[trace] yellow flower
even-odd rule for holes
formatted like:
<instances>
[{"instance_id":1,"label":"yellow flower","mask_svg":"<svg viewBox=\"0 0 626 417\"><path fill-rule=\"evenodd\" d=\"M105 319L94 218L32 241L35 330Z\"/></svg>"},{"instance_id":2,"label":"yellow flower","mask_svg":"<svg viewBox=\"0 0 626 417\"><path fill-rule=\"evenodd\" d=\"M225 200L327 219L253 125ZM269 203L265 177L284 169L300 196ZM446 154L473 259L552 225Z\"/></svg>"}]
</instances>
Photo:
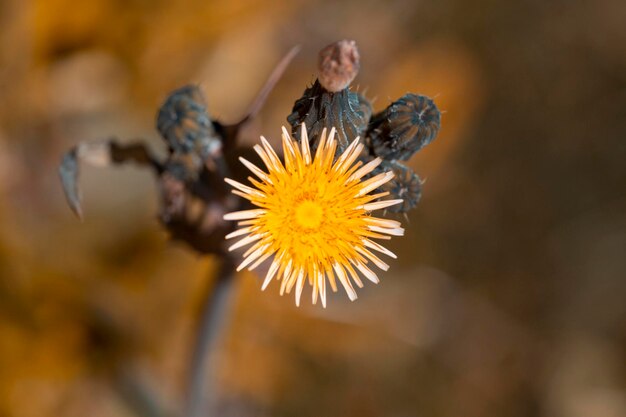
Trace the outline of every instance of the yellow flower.
<instances>
[{"instance_id":1,"label":"yellow flower","mask_svg":"<svg viewBox=\"0 0 626 417\"><path fill-rule=\"evenodd\" d=\"M375 283L379 281L377 276L370 268L371 263L386 271L388 267L372 250L396 258L393 253L371 239L390 239L390 235L401 236L405 232L399 222L370 216L370 212L400 203L402 199L375 201L389 193L369 194L394 177L392 172L381 173L366 180L361 179L380 164L380 157L366 164L356 161L364 148L357 137L339 157L334 159L337 145L334 128L326 136L326 129L322 133L314 158L310 150L306 129L303 124L300 145L294 141L284 127L282 138L284 164L265 138L261 137L262 144L254 147L267 168L267 173L245 159L239 158L258 178L247 178L254 188L229 179L225 180L236 189L232 192L245 198L258 208L225 214L224 219L237 221L241 228L227 235L227 239L246 236L230 247L231 251L250 244L254 244L244 253L244 259L237 270L245 268L252 270L273 255L272 261L262 286L263 291L273 278L282 279L280 294L289 293L295 287L296 304L299 305L305 280L312 286L312 303L316 303L318 296L326 307L326 278L333 291L337 291L336 276L351 300L358 298L351 280L359 287L363 286L357 270L366 278Z\"/></svg>"}]
</instances>

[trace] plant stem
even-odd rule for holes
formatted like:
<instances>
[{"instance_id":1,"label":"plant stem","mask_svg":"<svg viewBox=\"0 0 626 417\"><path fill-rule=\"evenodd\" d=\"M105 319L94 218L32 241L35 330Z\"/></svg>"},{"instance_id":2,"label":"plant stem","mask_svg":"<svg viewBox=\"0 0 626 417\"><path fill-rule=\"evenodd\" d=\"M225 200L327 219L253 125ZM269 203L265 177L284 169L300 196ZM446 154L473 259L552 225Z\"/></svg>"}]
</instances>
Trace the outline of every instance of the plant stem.
<instances>
[{"instance_id":1,"label":"plant stem","mask_svg":"<svg viewBox=\"0 0 626 417\"><path fill-rule=\"evenodd\" d=\"M212 394L210 381L211 377L209 370L210 361L222 337L228 315L228 310L234 286L234 265L228 257L224 255L214 284L207 292L204 298L200 320L196 332L196 337L188 373L187 396L183 416L188 417L208 417L208 408Z\"/></svg>"},{"instance_id":2,"label":"plant stem","mask_svg":"<svg viewBox=\"0 0 626 417\"><path fill-rule=\"evenodd\" d=\"M114 386L120 396L126 403L129 408L139 417L165 417L171 414L165 409L164 405L159 401L159 397L156 393L151 391L133 372L127 369L120 369L115 376L115 382Z\"/></svg>"}]
</instances>

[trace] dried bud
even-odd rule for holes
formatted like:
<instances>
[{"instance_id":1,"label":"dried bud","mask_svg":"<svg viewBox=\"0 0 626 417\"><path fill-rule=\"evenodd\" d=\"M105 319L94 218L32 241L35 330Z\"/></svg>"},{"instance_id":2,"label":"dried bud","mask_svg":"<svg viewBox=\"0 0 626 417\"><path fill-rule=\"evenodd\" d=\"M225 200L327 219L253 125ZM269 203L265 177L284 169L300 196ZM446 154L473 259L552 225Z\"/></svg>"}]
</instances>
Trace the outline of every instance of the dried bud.
<instances>
[{"instance_id":1,"label":"dried bud","mask_svg":"<svg viewBox=\"0 0 626 417\"><path fill-rule=\"evenodd\" d=\"M333 127L337 130L338 152L343 152L350 142L355 138L364 134L372 113L370 104L363 96L345 89L337 93L330 93L317 82L311 87L306 89L302 97L295 102L292 112L287 118L291 126L294 137L300 138L301 123L305 123L311 143L312 150L316 148L321 132L325 127L329 131Z\"/></svg>"},{"instance_id":2,"label":"dried bud","mask_svg":"<svg viewBox=\"0 0 626 417\"><path fill-rule=\"evenodd\" d=\"M382 172L393 171L394 177L388 182L379 188L378 192L389 192L391 197L395 199L403 199L402 203L387 208L388 211L395 213L405 213L416 207L421 197L422 181L414 171L410 168L398 161L393 161L383 160L382 162L372 174L372 176Z\"/></svg>"},{"instance_id":3,"label":"dried bud","mask_svg":"<svg viewBox=\"0 0 626 417\"><path fill-rule=\"evenodd\" d=\"M349 40L342 40L329 45L320 51L318 66L320 83L328 92L338 92L348 87L358 73L360 64L360 57L355 41Z\"/></svg>"},{"instance_id":4,"label":"dried bud","mask_svg":"<svg viewBox=\"0 0 626 417\"><path fill-rule=\"evenodd\" d=\"M381 112L373 116L368 128L367 136L368 136L370 150L373 154L382 158L392 160L396 159L407 160L420 149L430 143L436 136L440 128L440 113L432 99L425 96L408 93L394 102Z\"/></svg>"},{"instance_id":5,"label":"dried bud","mask_svg":"<svg viewBox=\"0 0 626 417\"><path fill-rule=\"evenodd\" d=\"M197 86L185 86L173 92L159 110L157 121L157 128L173 152L182 154L195 153L203 160L221 149L221 141L215 130L212 122L208 114L204 96Z\"/></svg>"}]
</instances>

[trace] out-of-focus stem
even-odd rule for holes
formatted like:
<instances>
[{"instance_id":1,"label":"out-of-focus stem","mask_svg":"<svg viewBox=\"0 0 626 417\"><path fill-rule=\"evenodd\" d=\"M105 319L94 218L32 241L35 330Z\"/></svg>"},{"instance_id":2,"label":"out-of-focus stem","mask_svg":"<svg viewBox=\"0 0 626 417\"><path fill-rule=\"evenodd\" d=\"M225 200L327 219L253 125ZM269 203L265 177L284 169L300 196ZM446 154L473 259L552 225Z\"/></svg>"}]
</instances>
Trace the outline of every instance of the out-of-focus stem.
<instances>
[{"instance_id":1,"label":"out-of-focus stem","mask_svg":"<svg viewBox=\"0 0 626 417\"><path fill-rule=\"evenodd\" d=\"M221 340L225 325L228 320L228 310L234 286L234 264L227 256L223 256L219 271L213 286L208 290L203 301L202 310L196 333L196 338L188 372L187 395L183 416L188 417L207 417L210 395L212 391L210 381L212 376L209 371L210 360Z\"/></svg>"},{"instance_id":2,"label":"out-of-focus stem","mask_svg":"<svg viewBox=\"0 0 626 417\"><path fill-rule=\"evenodd\" d=\"M276 66L256 96L249 108L245 116L238 122L232 125L224 125L221 127L224 137L230 139L224 143L225 149L233 149L236 145L238 137L239 131L243 126L254 118L260 111L269 95L286 70L290 63L300 50L300 46L295 46L286 54Z\"/></svg>"},{"instance_id":3,"label":"out-of-focus stem","mask_svg":"<svg viewBox=\"0 0 626 417\"><path fill-rule=\"evenodd\" d=\"M147 388L132 372L127 369L121 369L115 374L116 380L114 386L120 396L126 403L131 410L139 417L166 417L171 414L159 400L159 396Z\"/></svg>"},{"instance_id":4,"label":"out-of-focus stem","mask_svg":"<svg viewBox=\"0 0 626 417\"><path fill-rule=\"evenodd\" d=\"M244 120L239 123L244 123L256 116L265 102L269 94L273 89L293 59L298 53L301 50L299 45L292 48L281 60L274 69L250 106Z\"/></svg>"}]
</instances>

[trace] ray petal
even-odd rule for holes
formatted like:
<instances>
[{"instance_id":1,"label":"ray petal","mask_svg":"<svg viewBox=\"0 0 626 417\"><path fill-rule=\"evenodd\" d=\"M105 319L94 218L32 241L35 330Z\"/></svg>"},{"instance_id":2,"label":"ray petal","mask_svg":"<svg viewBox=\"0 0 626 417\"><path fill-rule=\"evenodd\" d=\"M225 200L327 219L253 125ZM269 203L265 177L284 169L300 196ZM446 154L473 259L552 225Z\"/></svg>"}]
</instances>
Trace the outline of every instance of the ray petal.
<instances>
[{"instance_id":1,"label":"ray petal","mask_svg":"<svg viewBox=\"0 0 626 417\"><path fill-rule=\"evenodd\" d=\"M322 302L323 308L326 308L326 280L323 274L324 273L318 272L318 283L320 290L320 298Z\"/></svg>"},{"instance_id":2,"label":"ray petal","mask_svg":"<svg viewBox=\"0 0 626 417\"><path fill-rule=\"evenodd\" d=\"M249 227L247 227L239 229L230 233L225 236L225 239L229 239L240 236L246 234L247 234L251 231L253 227L251 226Z\"/></svg>"},{"instance_id":3,"label":"ray petal","mask_svg":"<svg viewBox=\"0 0 626 417\"><path fill-rule=\"evenodd\" d=\"M371 249L377 250L378 252L383 253L394 259L397 259L397 256L391 251L379 244L370 240L371 239L363 239L362 241L365 246Z\"/></svg>"},{"instance_id":4,"label":"ray petal","mask_svg":"<svg viewBox=\"0 0 626 417\"><path fill-rule=\"evenodd\" d=\"M228 213L223 216L223 220L244 220L257 218L262 215L266 213L266 210L262 209L252 209L250 210L246 210Z\"/></svg>"},{"instance_id":5,"label":"ray petal","mask_svg":"<svg viewBox=\"0 0 626 417\"><path fill-rule=\"evenodd\" d=\"M382 227L391 228L399 228L402 226L401 223L395 220L368 216L364 218L365 222L368 223L378 226Z\"/></svg>"},{"instance_id":6,"label":"ray petal","mask_svg":"<svg viewBox=\"0 0 626 417\"><path fill-rule=\"evenodd\" d=\"M394 173L390 171L382 173L362 182L359 190L356 196L360 196L364 195L386 183L394 177Z\"/></svg>"},{"instance_id":7,"label":"ray petal","mask_svg":"<svg viewBox=\"0 0 626 417\"><path fill-rule=\"evenodd\" d=\"M262 238L263 236L260 234L252 234L240 240L228 248L228 251L232 251L244 246L245 246L253 242Z\"/></svg>"},{"instance_id":8,"label":"ray petal","mask_svg":"<svg viewBox=\"0 0 626 417\"><path fill-rule=\"evenodd\" d=\"M345 162L351 157L355 150L355 149L359 143L360 138L358 136L346 149L335 162L333 168L335 171L339 171L344 163Z\"/></svg>"},{"instance_id":9,"label":"ray petal","mask_svg":"<svg viewBox=\"0 0 626 417\"><path fill-rule=\"evenodd\" d=\"M326 144L327 130L326 128L323 128L319 141L315 155L314 161L318 164L320 164L324 153L326 148Z\"/></svg>"},{"instance_id":10,"label":"ray petal","mask_svg":"<svg viewBox=\"0 0 626 417\"><path fill-rule=\"evenodd\" d=\"M386 200L369 203L368 203L358 207L362 208L368 212L386 208L392 206L399 204L403 202L403 199L395 199L391 200Z\"/></svg>"},{"instance_id":11,"label":"ray petal","mask_svg":"<svg viewBox=\"0 0 626 417\"><path fill-rule=\"evenodd\" d=\"M280 265L280 258L275 258L270 267L267 273L261 288L263 292L264 289L265 290L278 270L278 269Z\"/></svg>"},{"instance_id":12,"label":"ray petal","mask_svg":"<svg viewBox=\"0 0 626 417\"><path fill-rule=\"evenodd\" d=\"M296 287L296 305L299 306L302 293L305 281L304 280L305 275L304 273L304 269L300 269L300 271L297 278Z\"/></svg>"},{"instance_id":13,"label":"ray petal","mask_svg":"<svg viewBox=\"0 0 626 417\"><path fill-rule=\"evenodd\" d=\"M352 267L349 262L346 262L344 266L346 270L348 270L349 273L352 279L357 285L359 288L363 288L363 283L360 278L356 272Z\"/></svg>"},{"instance_id":14,"label":"ray petal","mask_svg":"<svg viewBox=\"0 0 626 417\"><path fill-rule=\"evenodd\" d=\"M301 128L301 149L305 164L310 165L312 160L311 159L311 154L310 147L307 130L305 125L306 124L302 123Z\"/></svg>"},{"instance_id":15,"label":"ray petal","mask_svg":"<svg viewBox=\"0 0 626 417\"><path fill-rule=\"evenodd\" d=\"M317 302L319 291L319 287L315 281L312 286L312 303L314 306Z\"/></svg>"},{"instance_id":16,"label":"ray petal","mask_svg":"<svg viewBox=\"0 0 626 417\"><path fill-rule=\"evenodd\" d=\"M274 252L266 248L266 250L264 254L248 268L249 271L253 271L255 269L273 254Z\"/></svg>"},{"instance_id":17,"label":"ray petal","mask_svg":"<svg viewBox=\"0 0 626 417\"><path fill-rule=\"evenodd\" d=\"M253 196L261 197L265 197L265 194L254 188L247 186L229 178L224 178L224 181L246 194L255 195Z\"/></svg>"},{"instance_id":18,"label":"ray petal","mask_svg":"<svg viewBox=\"0 0 626 417\"><path fill-rule=\"evenodd\" d=\"M377 157L360 168L353 174L352 175L349 180L353 181L357 180L361 178L365 175L369 173L377 167L382 162L381 158Z\"/></svg>"},{"instance_id":19,"label":"ray petal","mask_svg":"<svg viewBox=\"0 0 626 417\"><path fill-rule=\"evenodd\" d=\"M394 228L392 229L388 228L384 228L372 225L368 225L368 228L373 231L387 234L397 236L403 236L404 234L404 229L399 227L400 228Z\"/></svg>"},{"instance_id":20,"label":"ray petal","mask_svg":"<svg viewBox=\"0 0 626 417\"><path fill-rule=\"evenodd\" d=\"M260 247L246 257L242 263L237 267L237 271L240 271L262 255L269 245L265 245Z\"/></svg>"},{"instance_id":21,"label":"ray petal","mask_svg":"<svg viewBox=\"0 0 626 417\"><path fill-rule=\"evenodd\" d=\"M336 263L333 266L339 280L343 286L350 300L353 301L357 298L357 294L352 285L348 279L343 268L340 264Z\"/></svg>"},{"instance_id":22,"label":"ray petal","mask_svg":"<svg viewBox=\"0 0 626 417\"><path fill-rule=\"evenodd\" d=\"M372 282L377 284L379 283L379 279L375 273L368 268L363 264L359 262L358 262L354 264L364 276Z\"/></svg>"},{"instance_id":23,"label":"ray petal","mask_svg":"<svg viewBox=\"0 0 626 417\"><path fill-rule=\"evenodd\" d=\"M379 258L368 250L363 248L357 247L356 246L356 250L363 255L373 262L377 267L384 271L386 271L389 269L389 265L384 262Z\"/></svg>"},{"instance_id":24,"label":"ray petal","mask_svg":"<svg viewBox=\"0 0 626 417\"><path fill-rule=\"evenodd\" d=\"M242 157L239 157L240 162L241 162L252 172L259 178L264 181L270 184L272 184L272 182L269 176L259 168L251 162Z\"/></svg>"}]
</instances>

